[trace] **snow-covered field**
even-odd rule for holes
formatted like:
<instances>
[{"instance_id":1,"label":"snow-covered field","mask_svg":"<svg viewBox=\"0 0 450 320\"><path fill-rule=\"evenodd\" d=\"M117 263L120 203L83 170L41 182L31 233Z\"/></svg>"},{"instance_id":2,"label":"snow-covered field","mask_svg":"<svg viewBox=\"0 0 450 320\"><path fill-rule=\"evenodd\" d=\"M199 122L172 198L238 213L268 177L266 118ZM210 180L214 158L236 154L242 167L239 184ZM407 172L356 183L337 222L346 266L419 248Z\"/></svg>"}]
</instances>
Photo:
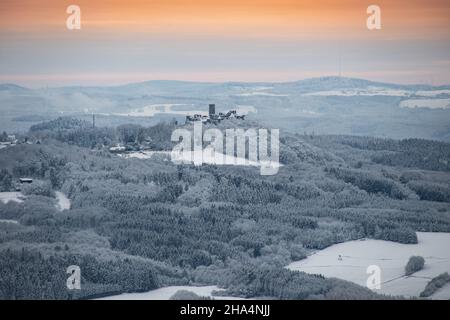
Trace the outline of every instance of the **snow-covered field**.
<instances>
[{"instance_id":1,"label":"snow-covered field","mask_svg":"<svg viewBox=\"0 0 450 320\"><path fill-rule=\"evenodd\" d=\"M10 201L12 201L20 203L24 201L25 196L20 192L0 192L0 201L6 204ZM55 194L57 202L56 206L58 210L62 211L65 210L69 210L71 205L70 199L67 198L66 195L59 191L56 191Z\"/></svg>"},{"instance_id":2,"label":"snow-covered field","mask_svg":"<svg viewBox=\"0 0 450 320\"><path fill-rule=\"evenodd\" d=\"M255 96L259 96L276 97L286 97L289 95L285 94L281 94L266 92L262 92L256 91L258 92L249 92L238 94L236 95L239 96L246 97Z\"/></svg>"},{"instance_id":3,"label":"snow-covered field","mask_svg":"<svg viewBox=\"0 0 450 320\"><path fill-rule=\"evenodd\" d=\"M446 109L450 108L450 99L408 99L410 100L405 100L400 103L400 107L407 108L420 108L441 109Z\"/></svg>"},{"instance_id":4,"label":"snow-covered field","mask_svg":"<svg viewBox=\"0 0 450 320\"><path fill-rule=\"evenodd\" d=\"M436 97L440 95L450 95L450 90L422 90L416 91L375 87L370 86L366 88L345 88L333 90L324 91L320 91L310 92L303 94L303 96L344 96L348 97L355 96L384 96L407 97L413 96L422 97Z\"/></svg>"},{"instance_id":5,"label":"snow-covered field","mask_svg":"<svg viewBox=\"0 0 450 320\"><path fill-rule=\"evenodd\" d=\"M200 150L200 151L185 152L177 153L172 153L172 160L174 161L200 163L206 164L223 165L235 165L250 166L261 167L262 165L266 166L275 167L279 167L282 165L278 162L258 161L252 161L248 159L233 156L221 153L204 150L205 151Z\"/></svg>"},{"instance_id":6,"label":"snow-covered field","mask_svg":"<svg viewBox=\"0 0 450 320\"><path fill-rule=\"evenodd\" d=\"M71 204L70 199L68 199L66 195L63 193L59 191L56 191L55 194L57 202L57 209L60 211L66 210L70 210Z\"/></svg>"},{"instance_id":7,"label":"snow-covered field","mask_svg":"<svg viewBox=\"0 0 450 320\"><path fill-rule=\"evenodd\" d=\"M236 110L238 114L242 115L246 115L250 113L257 113L257 109L254 106L250 105L236 105Z\"/></svg>"},{"instance_id":8,"label":"snow-covered field","mask_svg":"<svg viewBox=\"0 0 450 320\"><path fill-rule=\"evenodd\" d=\"M324 91L311 92L303 94L303 96L344 96L348 97L353 96L396 96L401 97L405 96L410 96L413 92L405 90L390 89L386 88L370 87L365 88L360 88L338 89L334 90Z\"/></svg>"},{"instance_id":9,"label":"snow-covered field","mask_svg":"<svg viewBox=\"0 0 450 320\"><path fill-rule=\"evenodd\" d=\"M368 240L351 241L331 246L315 253L303 260L292 263L286 267L289 269L301 271L312 274L321 274L327 277L339 278L365 286L369 276L366 272L369 265L378 265L381 270L381 289L375 292L391 295L401 295L409 297L417 297L431 279L444 272L450 272L450 233L426 233L418 232L418 244L402 244L379 240ZM425 258L425 268L409 277L404 277L404 267L412 255L418 255ZM436 293L430 298L437 299L450 299L450 283ZM342 259L337 258L341 255Z\"/></svg>"},{"instance_id":10,"label":"snow-covered field","mask_svg":"<svg viewBox=\"0 0 450 320\"><path fill-rule=\"evenodd\" d=\"M157 289L142 293L129 293L106 297L99 299L100 300L168 300L172 296L179 290L186 290L194 293L202 297L212 297L218 300L244 300L239 298L229 297L213 296L211 292L222 290L215 286L171 286Z\"/></svg>"},{"instance_id":11,"label":"snow-covered field","mask_svg":"<svg viewBox=\"0 0 450 320\"><path fill-rule=\"evenodd\" d=\"M137 152L133 152L118 154L118 156L128 159L130 158L145 159L150 159L155 155L159 155L161 156L170 158L171 152L172 151L135 151Z\"/></svg>"},{"instance_id":12,"label":"snow-covered field","mask_svg":"<svg viewBox=\"0 0 450 320\"><path fill-rule=\"evenodd\" d=\"M6 219L0 219L0 223L16 224L18 224L20 223L16 220Z\"/></svg>"},{"instance_id":13,"label":"snow-covered field","mask_svg":"<svg viewBox=\"0 0 450 320\"><path fill-rule=\"evenodd\" d=\"M247 159L235 157L217 152L200 151L173 153L170 151L143 151L120 154L118 155L125 158L151 159L155 155L160 155L169 159L183 163L195 163L218 165L231 165L248 166L261 167L261 166L274 168L278 168L282 166L279 162L259 161L252 161Z\"/></svg>"},{"instance_id":14,"label":"snow-covered field","mask_svg":"<svg viewBox=\"0 0 450 320\"><path fill-rule=\"evenodd\" d=\"M173 110L173 107L182 106L194 106L187 104L153 104L138 109L132 110L127 113L115 113L114 115L120 116L143 117L152 117L158 114L167 114L187 116L192 116L196 114L204 115L208 115L208 111L204 110ZM256 112L256 110L253 106L249 106L243 105L241 106L239 105L234 108L239 115L246 115L251 112Z\"/></svg>"},{"instance_id":15,"label":"snow-covered field","mask_svg":"<svg viewBox=\"0 0 450 320\"><path fill-rule=\"evenodd\" d=\"M187 115L202 114L207 115L207 111L194 110L184 111L180 111L172 110L173 107L180 106L191 106L186 104L155 104L151 105L145 106L141 108L133 110L128 113L120 113L114 114L121 116L144 117L152 117L158 114L170 114Z\"/></svg>"},{"instance_id":16,"label":"snow-covered field","mask_svg":"<svg viewBox=\"0 0 450 320\"><path fill-rule=\"evenodd\" d=\"M275 89L273 87L261 86L256 86L254 87L234 87L234 89L241 92L234 94L237 96L247 97L256 96L264 96L271 97L269 96L276 97L286 97L290 95L271 92L266 92L269 90Z\"/></svg>"},{"instance_id":17,"label":"snow-covered field","mask_svg":"<svg viewBox=\"0 0 450 320\"><path fill-rule=\"evenodd\" d=\"M19 192L0 192L0 201L6 204L7 203L10 201L21 202L23 202L23 194Z\"/></svg>"},{"instance_id":18,"label":"snow-covered field","mask_svg":"<svg viewBox=\"0 0 450 320\"><path fill-rule=\"evenodd\" d=\"M450 90L431 90L427 91L421 90L423 91L419 91L415 92L415 95L419 96L428 97L434 97L440 95L450 95Z\"/></svg>"},{"instance_id":19,"label":"snow-covered field","mask_svg":"<svg viewBox=\"0 0 450 320\"><path fill-rule=\"evenodd\" d=\"M450 99L446 97L450 96L450 90L421 90L417 91L371 87L359 88L340 89L325 91L321 91L304 93L303 96L342 96L346 97L359 96L386 96L412 98L400 102L399 106L403 108L419 108L442 109L450 108ZM423 99L417 98L413 97L423 97Z\"/></svg>"}]
</instances>

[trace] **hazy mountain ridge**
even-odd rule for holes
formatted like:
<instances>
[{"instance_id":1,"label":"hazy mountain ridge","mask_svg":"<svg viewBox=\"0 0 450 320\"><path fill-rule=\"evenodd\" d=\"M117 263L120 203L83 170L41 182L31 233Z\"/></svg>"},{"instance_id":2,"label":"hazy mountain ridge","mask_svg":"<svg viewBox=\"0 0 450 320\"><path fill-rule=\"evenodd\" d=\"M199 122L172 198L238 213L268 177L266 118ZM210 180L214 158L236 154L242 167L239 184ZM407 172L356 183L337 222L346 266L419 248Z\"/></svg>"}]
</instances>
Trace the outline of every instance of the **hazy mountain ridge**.
<instances>
[{"instance_id":1,"label":"hazy mountain ridge","mask_svg":"<svg viewBox=\"0 0 450 320\"><path fill-rule=\"evenodd\" d=\"M30 89L8 84L0 85L0 107L4 115L0 125L9 131L21 130L26 131L34 122L27 123L14 121L14 119L45 114L50 119L63 115L75 116L87 120L94 113L98 115L98 126L131 122L144 124L162 117L167 118L178 116L179 121L184 118L178 112L193 110L207 110L208 103L216 103L218 113L243 106L249 106L257 111L248 115L270 127L276 127L298 133L342 134L397 138L421 138L450 141L450 86L404 85L376 82L362 79L339 77L323 77L290 82L195 82L168 80L155 80L116 86L80 86ZM148 107L169 106L171 111L164 110L149 114L141 111Z\"/></svg>"},{"instance_id":2,"label":"hazy mountain ridge","mask_svg":"<svg viewBox=\"0 0 450 320\"><path fill-rule=\"evenodd\" d=\"M276 88L298 88L305 92L316 90L328 90L340 88L361 88L371 86L400 89L419 90L435 90L450 89L450 85L443 85L435 86L424 84L415 84L411 85L405 84L398 84L374 81L356 78L329 76L325 77L310 78L296 81L278 82L241 82L237 81L223 82L204 82L171 80L152 80L113 86L68 86L32 89L12 84L0 84L0 91L10 88L13 88L30 91L41 92L47 90L54 92L79 92L92 93L96 91L100 93L104 93L112 91L119 93L129 92L135 90L141 90L142 88L160 90L179 90L180 88L191 89L195 88L210 89L232 89L236 87L240 87L249 88L257 86L270 86Z\"/></svg>"}]
</instances>

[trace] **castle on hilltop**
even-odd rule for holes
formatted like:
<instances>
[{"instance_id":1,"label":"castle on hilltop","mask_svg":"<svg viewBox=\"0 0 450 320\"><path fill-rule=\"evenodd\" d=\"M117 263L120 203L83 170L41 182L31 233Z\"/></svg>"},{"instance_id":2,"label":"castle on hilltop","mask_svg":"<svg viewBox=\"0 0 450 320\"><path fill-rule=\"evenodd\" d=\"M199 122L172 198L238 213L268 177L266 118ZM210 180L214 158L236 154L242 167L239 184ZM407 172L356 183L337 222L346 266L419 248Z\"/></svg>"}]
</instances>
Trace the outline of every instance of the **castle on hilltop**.
<instances>
[{"instance_id":1,"label":"castle on hilltop","mask_svg":"<svg viewBox=\"0 0 450 320\"><path fill-rule=\"evenodd\" d=\"M236 110L231 110L226 113L225 114L221 112L217 114L215 112L215 104L209 104L209 110L208 115L196 114L192 116L188 115L187 117L186 115L186 123L192 122L199 121L206 123L210 123L217 124L224 120L235 119L245 120L245 115L238 115Z\"/></svg>"}]
</instances>

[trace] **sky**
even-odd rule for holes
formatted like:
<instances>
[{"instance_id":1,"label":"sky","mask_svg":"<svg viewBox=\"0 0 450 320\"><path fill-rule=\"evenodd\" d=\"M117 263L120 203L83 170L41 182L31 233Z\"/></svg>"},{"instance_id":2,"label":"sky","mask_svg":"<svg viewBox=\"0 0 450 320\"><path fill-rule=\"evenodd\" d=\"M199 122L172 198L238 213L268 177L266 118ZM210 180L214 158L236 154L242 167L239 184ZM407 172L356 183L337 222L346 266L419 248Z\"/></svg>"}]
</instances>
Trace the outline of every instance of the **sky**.
<instances>
[{"instance_id":1,"label":"sky","mask_svg":"<svg viewBox=\"0 0 450 320\"><path fill-rule=\"evenodd\" d=\"M446 0L259 0L61 0L0 0L0 83L13 83L33 87L72 85L111 85L157 79L222 82L227 81L293 81L306 78L339 75L399 83L450 84L450 1ZM68 30L66 26L67 7L74 4L81 8L81 30ZM368 30L366 23L368 16L366 8L374 3L381 8L381 30Z\"/></svg>"}]
</instances>

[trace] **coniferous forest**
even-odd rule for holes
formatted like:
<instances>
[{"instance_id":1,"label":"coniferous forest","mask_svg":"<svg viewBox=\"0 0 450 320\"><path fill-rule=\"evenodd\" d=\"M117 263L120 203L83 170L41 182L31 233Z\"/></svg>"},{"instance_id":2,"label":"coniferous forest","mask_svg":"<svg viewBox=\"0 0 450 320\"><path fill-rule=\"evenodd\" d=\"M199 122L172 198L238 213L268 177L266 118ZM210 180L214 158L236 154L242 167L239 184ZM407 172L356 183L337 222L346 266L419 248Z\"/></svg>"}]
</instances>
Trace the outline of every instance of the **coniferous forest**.
<instances>
[{"instance_id":1,"label":"coniferous forest","mask_svg":"<svg viewBox=\"0 0 450 320\"><path fill-rule=\"evenodd\" d=\"M108 149L118 143L132 147L146 142L151 150L171 150L170 135L177 124L168 122L149 127L134 125L94 128L84 121L68 118L61 118L33 126L22 138L30 141L0 150L0 192L15 192L19 186L23 195L22 201L0 202L0 220L12 220L18 223L0 222L0 299L70 299L91 298L125 292L141 292L169 285L217 285L235 297L271 297L279 299L379 299L384 297L349 282L291 271L283 267L291 262L303 259L312 252L345 241L366 238L409 244L417 243L416 231L450 232L450 143L416 139L398 140L363 137L280 133L280 161L283 165L275 176L260 176L258 168L241 166L177 165L158 155L149 159L123 158ZM81 266L82 290L69 291L66 286L66 268L71 265ZM61 210L57 204L55 192L63 192L71 201L71 209ZM33 178L31 186L17 184L22 177Z\"/></svg>"}]
</instances>

